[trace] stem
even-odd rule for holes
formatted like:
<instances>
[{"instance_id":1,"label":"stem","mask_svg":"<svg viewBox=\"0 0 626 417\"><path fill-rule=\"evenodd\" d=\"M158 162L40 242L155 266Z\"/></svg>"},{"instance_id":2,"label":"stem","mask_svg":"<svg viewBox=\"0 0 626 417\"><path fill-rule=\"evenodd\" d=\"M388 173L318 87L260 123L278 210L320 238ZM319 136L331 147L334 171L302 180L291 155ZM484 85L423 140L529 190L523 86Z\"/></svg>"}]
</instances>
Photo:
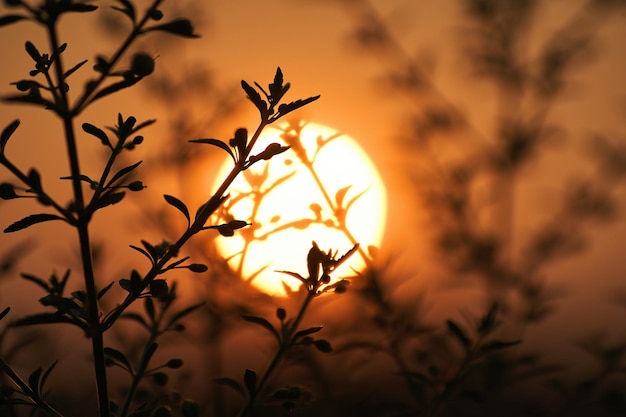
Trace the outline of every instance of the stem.
<instances>
[{"instance_id":1,"label":"stem","mask_svg":"<svg viewBox=\"0 0 626 417\"><path fill-rule=\"evenodd\" d=\"M147 12L142 19L134 26L133 30L108 63L108 70L101 73L98 79L96 80L86 88L83 94L77 101L71 110L71 112L75 117L90 104L90 99L97 89L109 75L109 71L117 62L138 36L142 35L141 31L150 18ZM163 0L155 0L148 10L156 9Z\"/></svg>"},{"instance_id":2,"label":"stem","mask_svg":"<svg viewBox=\"0 0 626 417\"><path fill-rule=\"evenodd\" d=\"M64 417L51 406L45 402L42 398L35 394L25 381L5 362L0 358L0 370L4 372L13 382L21 391L25 395L26 395L35 406L42 409L49 415L57 417Z\"/></svg>"},{"instance_id":3,"label":"stem","mask_svg":"<svg viewBox=\"0 0 626 417\"><path fill-rule=\"evenodd\" d=\"M180 237L175 243L171 245L163 257L156 262L144 277L141 290L145 289L163 269L172 258L176 256L181 248L192 236L202 231L209 216L215 212L221 203L222 198L232 183L236 178L244 169L244 164L251 151L254 144L256 142L262 131L272 121L266 120L262 120L259 124L239 162L235 165L227 177L212 197L199 208L193 223ZM102 331L105 331L112 326L117 319L139 296L141 292L129 294L124 301L107 315L102 324Z\"/></svg>"},{"instance_id":4,"label":"stem","mask_svg":"<svg viewBox=\"0 0 626 417\"><path fill-rule=\"evenodd\" d=\"M245 417L252 408L258 395L263 389L276 368L278 364L284 355L294 344L295 340L293 340L295 334L301 322L310 303L316 295L316 289L312 290L309 290L296 318L282 340L278 350L267 369L261 378L255 390L249 396L244 406L237 415L237 417Z\"/></svg>"},{"instance_id":5,"label":"stem","mask_svg":"<svg viewBox=\"0 0 626 417\"><path fill-rule=\"evenodd\" d=\"M99 308L97 302L97 293L94 274L89 233L88 229L90 217L85 210L84 199L80 177L79 159L73 122L74 116L69 111L69 101L66 90L62 87L65 83L62 59L60 55L55 59L55 71L61 99L59 114L62 118L71 177L74 200L74 206L77 216L76 226L78 234L84 281L87 294L87 301L89 332L92 342L92 348L100 414L101 417L109 417L110 415L105 363L103 333L100 328ZM52 51L56 51L59 44L55 24L53 20L48 25L48 33Z\"/></svg>"},{"instance_id":6,"label":"stem","mask_svg":"<svg viewBox=\"0 0 626 417\"><path fill-rule=\"evenodd\" d=\"M133 375L133 378L120 415L122 417L126 417L135 394L138 387L145 374L149 361L146 360L146 356L148 351L155 342L158 335L159 335L158 324L162 318L164 312L160 310L160 316L158 320L155 320L155 324L152 327L149 338L144 348L139 365Z\"/></svg>"}]
</instances>

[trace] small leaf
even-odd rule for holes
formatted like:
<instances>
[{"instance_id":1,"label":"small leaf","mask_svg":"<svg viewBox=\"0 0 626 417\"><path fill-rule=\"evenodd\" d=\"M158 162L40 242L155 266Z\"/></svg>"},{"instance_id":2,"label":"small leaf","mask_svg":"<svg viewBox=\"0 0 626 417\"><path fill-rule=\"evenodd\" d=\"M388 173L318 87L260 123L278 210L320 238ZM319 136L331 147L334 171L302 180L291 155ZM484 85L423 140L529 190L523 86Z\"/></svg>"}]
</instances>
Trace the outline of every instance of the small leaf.
<instances>
[{"instance_id":1,"label":"small leaf","mask_svg":"<svg viewBox=\"0 0 626 417\"><path fill-rule=\"evenodd\" d=\"M115 192L109 193L104 195L100 198L94 202L93 207L91 207L91 210L94 211L101 209L110 205L113 205L118 203L124 198L125 194L124 192Z\"/></svg>"},{"instance_id":2,"label":"small leaf","mask_svg":"<svg viewBox=\"0 0 626 417\"><path fill-rule=\"evenodd\" d=\"M111 94L115 93L121 90L132 86L138 82L142 78L132 78L130 79L126 79L122 81L112 84L102 89L92 97L92 102Z\"/></svg>"},{"instance_id":3,"label":"small leaf","mask_svg":"<svg viewBox=\"0 0 626 417\"><path fill-rule=\"evenodd\" d=\"M337 191L335 195L335 200L336 202L338 207L343 207L343 201L347 192L351 186L352 185L348 185L348 186L342 188Z\"/></svg>"},{"instance_id":4,"label":"small leaf","mask_svg":"<svg viewBox=\"0 0 626 417\"><path fill-rule=\"evenodd\" d=\"M275 120L291 112L312 102L319 99L319 95L302 100L300 99L295 101L287 104L283 104L279 105L278 109L279 113L274 117L274 121Z\"/></svg>"},{"instance_id":5,"label":"small leaf","mask_svg":"<svg viewBox=\"0 0 626 417\"><path fill-rule=\"evenodd\" d=\"M69 317L62 315L58 313L39 313L24 317L15 321L11 322L11 327L17 327L35 325L43 324L64 323L76 325L84 329L87 329L82 323L75 320Z\"/></svg>"},{"instance_id":6,"label":"small leaf","mask_svg":"<svg viewBox=\"0 0 626 417\"><path fill-rule=\"evenodd\" d=\"M522 340L516 340L514 341L495 341L487 343L480 347L480 352L485 353L500 350L520 344Z\"/></svg>"},{"instance_id":7,"label":"small leaf","mask_svg":"<svg viewBox=\"0 0 626 417\"><path fill-rule=\"evenodd\" d=\"M244 383L247 390L250 396L253 396L256 391L257 376L255 372L249 369L246 369L244 373Z\"/></svg>"},{"instance_id":8,"label":"small leaf","mask_svg":"<svg viewBox=\"0 0 626 417\"><path fill-rule=\"evenodd\" d=\"M119 366L123 368L132 373L132 367L130 363L124 354L120 351L116 349L109 347L104 347L104 354L110 358Z\"/></svg>"},{"instance_id":9,"label":"small leaf","mask_svg":"<svg viewBox=\"0 0 626 417\"><path fill-rule=\"evenodd\" d=\"M170 318L167 328L174 324L181 319L197 309L203 305L204 305L204 301L200 303L196 304L186 308L175 314Z\"/></svg>"},{"instance_id":10,"label":"small leaf","mask_svg":"<svg viewBox=\"0 0 626 417\"><path fill-rule=\"evenodd\" d=\"M0 136L0 155L4 153L4 150L7 142L19 125L20 123L19 119L15 119L15 120L5 127Z\"/></svg>"},{"instance_id":11,"label":"small leaf","mask_svg":"<svg viewBox=\"0 0 626 417\"><path fill-rule=\"evenodd\" d=\"M15 222L3 230L5 233L9 233L21 230L31 226L35 224L53 220L65 220L61 217L53 214L41 213L43 214L38 214L30 215L22 219Z\"/></svg>"},{"instance_id":12,"label":"small leaf","mask_svg":"<svg viewBox=\"0 0 626 417\"><path fill-rule=\"evenodd\" d=\"M465 348L469 348L471 343L470 339L469 339L465 333L455 322L451 320L447 320L446 323L449 330L461 343Z\"/></svg>"},{"instance_id":13,"label":"small leaf","mask_svg":"<svg viewBox=\"0 0 626 417\"><path fill-rule=\"evenodd\" d=\"M154 302L152 298L151 297L148 297L144 298L144 309L150 320L153 324L155 321L155 311Z\"/></svg>"},{"instance_id":14,"label":"small leaf","mask_svg":"<svg viewBox=\"0 0 626 417\"><path fill-rule=\"evenodd\" d=\"M154 262L154 261L152 257L147 251L142 248L138 247L134 245L129 245L131 248L141 253L147 257L153 264Z\"/></svg>"},{"instance_id":15,"label":"small leaf","mask_svg":"<svg viewBox=\"0 0 626 417\"><path fill-rule=\"evenodd\" d=\"M319 339L321 340L316 340L313 342L315 347L321 352L325 353L329 353L333 350L331 345L328 341L324 339Z\"/></svg>"},{"instance_id":16,"label":"small leaf","mask_svg":"<svg viewBox=\"0 0 626 417\"><path fill-rule=\"evenodd\" d=\"M67 9L68 11L79 12L90 12L95 10L99 7L95 5L86 4L82 3L74 3Z\"/></svg>"},{"instance_id":17,"label":"small leaf","mask_svg":"<svg viewBox=\"0 0 626 417\"><path fill-rule=\"evenodd\" d=\"M231 149L226 143L222 141L217 139L206 138L204 139L199 139L191 140L188 142L196 143L209 144L220 148L226 151L231 157L236 164L236 158Z\"/></svg>"},{"instance_id":18,"label":"small leaf","mask_svg":"<svg viewBox=\"0 0 626 417\"><path fill-rule=\"evenodd\" d=\"M150 282L150 291L152 295L158 298L161 298L167 296L169 292L168 285L166 281L161 279L157 279L159 280L154 280Z\"/></svg>"},{"instance_id":19,"label":"small leaf","mask_svg":"<svg viewBox=\"0 0 626 417\"><path fill-rule=\"evenodd\" d=\"M498 304L495 302L487 313L482 319L479 326L478 331L481 335L485 335L493 329L496 324L496 319L498 311Z\"/></svg>"},{"instance_id":20,"label":"small leaf","mask_svg":"<svg viewBox=\"0 0 626 417\"><path fill-rule=\"evenodd\" d=\"M39 390L42 391L45 384L49 376L58 363L58 360L55 360L47 369L43 374L40 380L39 386Z\"/></svg>"},{"instance_id":21,"label":"small leaf","mask_svg":"<svg viewBox=\"0 0 626 417\"><path fill-rule=\"evenodd\" d=\"M102 144L112 148L112 146L108 137L104 131L97 127L89 123L83 123L82 126L83 131L96 137L100 140Z\"/></svg>"},{"instance_id":22,"label":"small leaf","mask_svg":"<svg viewBox=\"0 0 626 417\"><path fill-rule=\"evenodd\" d=\"M36 63L39 63L41 60L41 55L37 49L32 42L28 41L26 41L25 45L25 49L27 52Z\"/></svg>"},{"instance_id":23,"label":"small leaf","mask_svg":"<svg viewBox=\"0 0 626 417\"><path fill-rule=\"evenodd\" d=\"M268 115L268 107L267 103L263 100L258 92L251 86L246 82L242 80L241 83L242 87L246 93L248 97L257 108L260 112L262 118L266 119Z\"/></svg>"},{"instance_id":24,"label":"small leaf","mask_svg":"<svg viewBox=\"0 0 626 417\"><path fill-rule=\"evenodd\" d=\"M164 199L165 199L167 203L178 209L185 217L187 219L188 225L189 227L190 223L190 214L188 209L184 203L182 201L175 197L170 195L164 195Z\"/></svg>"},{"instance_id":25,"label":"small leaf","mask_svg":"<svg viewBox=\"0 0 626 417\"><path fill-rule=\"evenodd\" d=\"M39 367L29 375L28 379L28 383L30 387L33 391L36 397L40 397L39 382L40 378L43 371L41 367Z\"/></svg>"},{"instance_id":26,"label":"small leaf","mask_svg":"<svg viewBox=\"0 0 626 417\"><path fill-rule=\"evenodd\" d=\"M165 367L172 369L177 369L183 366L184 363L183 360L175 358L168 361L165 365Z\"/></svg>"},{"instance_id":27,"label":"small leaf","mask_svg":"<svg viewBox=\"0 0 626 417\"><path fill-rule=\"evenodd\" d=\"M153 31L163 31L172 34L184 37L191 38L199 38L200 36L194 33L194 29L192 23L187 19L176 19L176 20L166 23L148 28L144 30L144 32Z\"/></svg>"},{"instance_id":28,"label":"small leaf","mask_svg":"<svg viewBox=\"0 0 626 417\"><path fill-rule=\"evenodd\" d=\"M131 21L135 22L135 10L134 6L130 1L126 0L116 0L124 6L123 8L112 6L113 9L120 11L127 15L131 20Z\"/></svg>"},{"instance_id":29,"label":"small leaf","mask_svg":"<svg viewBox=\"0 0 626 417\"><path fill-rule=\"evenodd\" d=\"M148 324L142 316L136 313L125 313L120 316L120 318L122 318L130 320L135 322L141 325L147 329L150 330L150 326Z\"/></svg>"},{"instance_id":30,"label":"small leaf","mask_svg":"<svg viewBox=\"0 0 626 417\"><path fill-rule=\"evenodd\" d=\"M6 307L1 313L0 311L0 320L1 320L7 315L10 310L10 307Z\"/></svg>"},{"instance_id":31,"label":"small leaf","mask_svg":"<svg viewBox=\"0 0 626 417\"><path fill-rule=\"evenodd\" d=\"M195 263L187 266L187 267L191 272L198 273L202 273L207 271L208 270L208 266L204 264Z\"/></svg>"},{"instance_id":32,"label":"small leaf","mask_svg":"<svg viewBox=\"0 0 626 417\"><path fill-rule=\"evenodd\" d=\"M313 334L318 332L323 329L323 326L316 326L304 330L298 331L294 336L294 340L296 340L305 336Z\"/></svg>"},{"instance_id":33,"label":"small leaf","mask_svg":"<svg viewBox=\"0 0 626 417\"><path fill-rule=\"evenodd\" d=\"M266 329L276 337L279 342L280 342L280 338L278 333L275 328L271 325L269 321L264 318L260 317L247 315L243 315L242 318L247 321L254 323L263 327Z\"/></svg>"},{"instance_id":34,"label":"small leaf","mask_svg":"<svg viewBox=\"0 0 626 417\"><path fill-rule=\"evenodd\" d=\"M0 27L4 26L26 19L26 17L21 15L6 15L0 17Z\"/></svg>"},{"instance_id":35,"label":"small leaf","mask_svg":"<svg viewBox=\"0 0 626 417\"><path fill-rule=\"evenodd\" d=\"M143 161L138 161L138 162L129 166L125 167L121 169L109 180L108 185L109 186L111 185L119 179L128 174L138 167L142 162Z\"/></svg>"},{"instance_id":36,"label":"small leaf","mask_svg":"<svg viewBox=\"0 0 626 417\"><path fill-rule=\"evenodd\" d=\"M80 62L73 67L68 70L64 73L64 77L66 78L68 77L80 68L86 63L88 62L88 60L84 60Z\"/></svg>"},{"instance_id":37,"label":"small leaf","mask_svg":"<svg viewBox=\"0 0 626 417\"><path fill-rule=\"evenodd\" d=\"M231 378L225 377L221 377L219 378L215 378L215 382L221 385L227 386L233 389L245 397L245 394L244 390L239 382Z\"/></svg>"}]
</instances>

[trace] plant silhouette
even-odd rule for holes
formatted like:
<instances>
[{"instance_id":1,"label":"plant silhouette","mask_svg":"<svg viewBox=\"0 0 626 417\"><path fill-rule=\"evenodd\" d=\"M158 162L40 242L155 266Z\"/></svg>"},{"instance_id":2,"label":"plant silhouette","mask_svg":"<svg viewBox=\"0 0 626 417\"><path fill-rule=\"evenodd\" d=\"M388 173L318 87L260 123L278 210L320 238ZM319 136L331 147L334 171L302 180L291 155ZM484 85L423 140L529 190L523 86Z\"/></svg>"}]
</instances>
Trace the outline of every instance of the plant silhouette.
<instances>
[{"instance_id":1,"label":"plant silhouette","mask_svg":"<svg viewBox=\"0 0 626 417\"><path fill-rule=\"evenodd\" d=\"M145 240L130 247L148 258L150 266L144 275L135 270L118 282L127 295L110 311L101 311L99 303L114 285L114 280L98 290L94 272L90 223L97 211L118 203L125 197L125 191L138 192L145 188L142 181L131 178L141 161L116 169L117 157L123 152L130 152L145 139L137 132L155 122L151 120L139 123L133 116L125 117L118 113L116 125L108 129L113 135L88 122L81 123L83 132L97 139L110 153L100 177L93 179L81 171L75 124L84 110L96 101L135 85L155 70L155 58L144 52L137 52L130 58L130 69L117 70L117 65L136 39L152 32L163 32L189 38L197 38L190 20L180 19L162 22L164 14L160 8L162 1L156 0L141 14L134 4L124 0L113 7L131 21L132 29L117 50L109 58L98 54L93 69L96 77L87 82L77 99L71 101L69 93L70 77L89 61L84 60L66 69L63 57L68 44L59 42L58 25L60 16L70 13L88 13L97 10L97 5L69 1L45 2L36 8L20 0L7 3L19 13L4 16L0 22L3 26L28 19L45 27L52 53L41 53L33 43L26 42L26 51L35 63L30 78L13 83L20 93L3 97L5 101L32 105L49 110L62 121L67 157L71 175L60 178L71 182L73 197L68 205L61 204L44 188L40 174L34 167L25 172L10 159L9 139L15 134L20 124L19 119L12 122L2 131L0 143L0 162L25 188L2 183L2 198L8 200L33 197L43 206L54 211L31 214L7 226L3 232L12 233L45 222L59 220L76 229L80 246L84 289L66 295L66 287L71 273L69 269L60 277L53 273L48 280L26 273L21 276L37 285L47 293L38 302L56 311L39 313L15 320L10 325L14 327L56 323L70 324L80 328L91 341L99 414L104 417L118 414L118 406L109 400L106 365L116 365L129 372L133 381L118 415L127 416L138 385L143 378L151 375L160 385L167 382L166 374L157 371L162 368L179 368L183 360L175 358L155 367L149 364L158 346L156 339L165 332L179 330L178 321L201 305L194 305L178 312L166 322L164 315L176 298L175 287L157 276L176 269L185 269L197 273L207 271L207 265L189 262L189 256L176 259L187 241L200 232L213 229L227 237L248 223L236 220L220 225L206 225L208 219L227 198L226 191L236 176L256 163L270 159L289 148L273 144L258 153L253 153L256 140L265 127L304 105L316 100L319 96L288 102L282 100L290 85L284 81L279 67L267 92L258 84L254 87L242 80L241 85L248 98L259 111L261 120L250 138L245 128L237 129L233 138L227 143L217 139L198 139L191 142L216 146L227 152L233 159L233 168L216 192L198 208L193 218L187 206L175 196L165 195L165 201L186 218L187 226L175 241L152 244ZM39 367L23 380L4 360L0 360L0 368L18 388L3 394L3 402L16 405L29 404L51 415L63 415L46 401L45 384L57 362L45 369ZM123 352L104 345L104 334L121 318L132 319L147 328L149 336L139 362L133 366ZM127 311L130 306L143 297L147 319ZM167 408L156 404L149 407L141 406L134 414L167 412ZM193 403L185 402L182 406L184 415L198 415ZM86 195L82 184L88 184L91 196ZM7 307L0 315L3 319L10 312ZM158 310L153 299L158 301Z\"/></svg>"}]
</instances>

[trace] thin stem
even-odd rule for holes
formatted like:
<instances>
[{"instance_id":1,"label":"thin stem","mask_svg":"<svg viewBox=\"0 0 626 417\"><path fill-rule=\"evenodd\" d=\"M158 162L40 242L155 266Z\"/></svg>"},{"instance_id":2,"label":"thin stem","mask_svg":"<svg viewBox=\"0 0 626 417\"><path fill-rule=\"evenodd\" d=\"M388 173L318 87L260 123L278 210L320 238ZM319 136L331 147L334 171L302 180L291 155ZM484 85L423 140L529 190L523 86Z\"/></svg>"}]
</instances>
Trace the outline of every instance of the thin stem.
<instances>
[{"instance_id":1,"label":"thin stem","mask_svg":"<svg viewBox=\"0 0 626 417\"><path fill-rule=\"evenodd\" d=\"M279 348L268 367L261 378L254 391L249 396L244 406L237 415L237 417L245 417L254 405L259 393L263 390L268 380L275 370L284 355L294 344L294 337L309 305L316 295L316 289L307 291L307 295L295 319L287 332L281 342Z\"/></svg>"},{"instance_id":2,"label":"thin stem","mask_svg":"<svg viewBox=\"0 0 626 417\"><path fill-rule=\"evenodd\" d=\"M74 116L69 111L69 101L67 93L64 88L58 88L61 99L59 114L62 118L69 164L70 164L71 179L74 198L74 208L77 214L77 221L76 225L79 241L83 275L87 296L88 321L90 330L89 335L92 341L92 348L100 414L101 417L109 417L110 415L105 362L103 334L100 328L100 319L92 258L89 228L90 215L85 211L84 199L80 177L81 173L73 120ZM52 51L57 51L59 43L54 20L48 24L48 33ZM59 54L54 62L57 80L57 84L62 87L65 83L64 73L61 55Z\"/></svg>"},{"instance_id":3,"label":"thin stem","mask_svg":"<svg viewBox=\"0 0 626 417\"><path fill-rule=\"evenodd\" d=\"M227 177L218 189L209 200L200 207L193 223L179 238L175 243L170 246L164 256L156 262L146 274L142 282L142 291L148 286L163 269L172 258L176 256L181 248L191 237L203 230L206 222L211 214L215 212L222 202L222 198L232 183L236 178L244 169L244 164L252 149L252 147L257 140L263 129L272 122L268 120L262 120L259 124L239 162L235 165ZM117 319L138 297L141 291L129 294L123 302L108 314L103 321L102 326L102 331L105 331L112 326Z\"/></svg>"},{"instance_id":4,"label":"thin stem","mask_svg":"<svg viewBox=\"0 0 626 417\"><path fill-rule=\"evenodd\" d=\"M150 18L149 13L146 12L145 16L133 27L133 31L128 36L124 42L107 63L108 67L107 71L102 72L98 78L86 88L82 96L77 101L71 110L71 113L75 116L77 115L88 106L93 95L98 88L110 74L109 72L130 46L134 42L136 38L142 34L141 31ZM156 9L163 0L155 0L148 10Z\"/></svg>"},{"instance_id":5,"label":"thin stem","mask_svg":"<svg viewBox=\"0 0 626 417\"><path fill-rule=\"evenodd\" d=\"M4 372L13 382L20 390L23 394L27 396L32 403L37 407L44 410L48 415L58 417L64 417L60 413L51 406L41 398L35 394L25 381L5 362L0 358L0 370Z\"/></svg>"},{"instance_id":6,"label":"thin stem","mask_svg":"<svg viewBox=\"0 0 626 417\"><path fill-rule=\"evenodd\" d=\"M146 356L159 335L158 324L161 320L164 312L160 309L159 318L155 322L151 329L149 338L145 345L138 368L134 372L132 381L121 412L120 417L126 417L127 415L139 384L145 375L147 367L150 362L146 360Z\"/></svg>"}]
</instances>

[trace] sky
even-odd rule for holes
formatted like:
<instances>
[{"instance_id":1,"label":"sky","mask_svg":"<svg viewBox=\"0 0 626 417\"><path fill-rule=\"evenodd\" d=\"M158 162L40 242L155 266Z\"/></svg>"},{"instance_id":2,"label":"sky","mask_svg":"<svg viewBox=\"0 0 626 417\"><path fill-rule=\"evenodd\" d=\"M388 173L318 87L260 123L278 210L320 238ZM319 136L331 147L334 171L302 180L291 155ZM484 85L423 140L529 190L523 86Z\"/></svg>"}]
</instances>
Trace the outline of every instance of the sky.
<instances>
[{"instance_id":1,"label":"sky","mask_svg":"<svg viewBox=\"0 0 626 417\"><path fill-rule=\"evenodd\" d=\"M291 97L297 98L320 94L322 99L302 110L302 116L345 132L357 140L375 163L388 189L389 207L383 244L384 253L398 259L398 269L413 274L417 290L440 291L441 284L430 266L427 251L430 221L421 212L421 204L415 202L405 168L422 160L403 150L397 139L402 132L405 115L420 105L401 95L392 93L375 84L375 80L389 70L389 56L369 54L350 45L348 39L357 19L354 10L338 1L239 0L207 2L206 10L196 15L203 24L197 26L201 39L146 43L149 52L157 56L157 71L175 71L178 65L202 65L210 69L214 82L223 89L237 88L240 80L268 82L279 65L292 86ZM625 15L616 15L598 29L597 60L572 80L572 87L554 112L553 117L565 122L568 131L577 132L573 145L559 158L540 162L540 167L528 174L532 187L520 189L521 211L527 210L530 218L540 218L544 204L555 204L554 195L562 185L556 179L567 173L579 174L578 155L585 152L582 137L598 131L623 139L626 91L623 74L626 69L626 60L622 40L626 38ZM462 12L456 1L381 1L371 1L372 6L387 22L407 55L423 57L441 97L452 102L483 131L491 129L489 116L497 105L489 88L473 78L460 57L458 40L463 37ZM626 225L622 219L593 231L591 248L576 259L558 264L550 271L550 280L566 287L566 296L552 320L536 330L534 337L538 344L565 323L577 323L578 329L571 329L571 335L611 318L617 310L606 301L611 291L622 283L624 270L623 248ZM10 144L19 163L45 166L50 177L62 177L65 168L51 161L60 138L47 138L51 127L58 127L49 116L34 115L31 110L0 104L0 125L4 126L17 116L24 122L20 130L24 142ZM8 83L22 78L30 67L22 46L25 39L42 40L31 32L32 24L5 28L0 33L0 44L4 58L0 67L3 94L12 91ZM110 124L118 105L136 113L138 119L154 117L144 90L96 107L84 116L94 123ZM110 48L111 41L102 35L101 27L92 25L78 15L61 34L72 35L72 29L82 34L68 51L68 57L78 59L92 47ZM547 31L567 20L581 1L553 1L541 18L534 40L540 41ZM432 311L449 313L450 300L465 299L463 289L444 293L443 303L435 302ZM0 217L4 225L14 218L12 211L4 201L0 206ZM159 104L156 117L165 118L175 111ZM246 114L234 123L254 125L254 113ZM9 237L1 237L0 248L10 245ZM47 139L34 146L32 138L38 135ZM6 6L1 5L0 13L6 13ZM158 135L160 130L152 128L151 133ZM617 196L624 203L624 192ZM0 180L9 178L3 171ZM67 256L69 249L59 250Z\"/></svg>"}]
</instances>

